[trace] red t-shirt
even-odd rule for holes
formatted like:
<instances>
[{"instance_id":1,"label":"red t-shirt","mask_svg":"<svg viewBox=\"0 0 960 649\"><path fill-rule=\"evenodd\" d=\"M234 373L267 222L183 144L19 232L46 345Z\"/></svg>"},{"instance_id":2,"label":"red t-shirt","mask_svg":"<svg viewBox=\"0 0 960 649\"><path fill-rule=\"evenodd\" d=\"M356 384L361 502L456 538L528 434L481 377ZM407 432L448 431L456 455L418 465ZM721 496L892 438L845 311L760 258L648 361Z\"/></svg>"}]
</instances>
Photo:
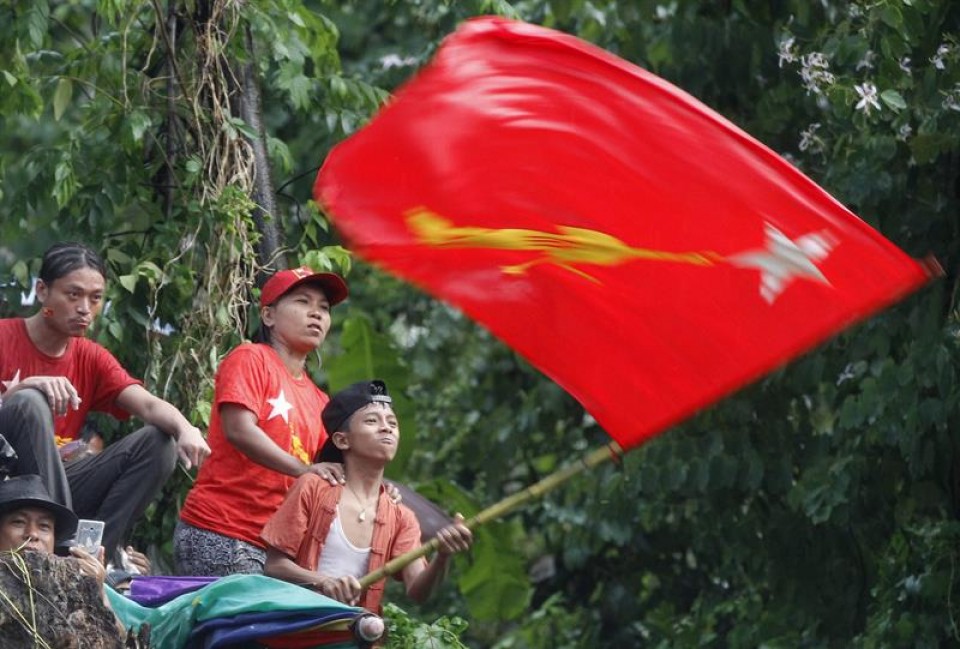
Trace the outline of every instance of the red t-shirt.
<instances>
[{"instance_id":1,"label":"red t-shirt","mask_svg":"<svg viewBox=\"0 0 960 649\"><path fill-rule=\"evenodd\" d=\"M269 345L247 343L236 348L223 360L217 372L213 407L208 437L211 454L201 466L196 482L188 494L181 512L181 519L188 524L263 547L259 534L264 524L280 505L294 478L259 465L251 460L228 441L222 431L220 407L225 404L236 404L256 414L258 426L283 450L309 465L326 438L320 415L329 398L305 376L296 380L286 368L279 356Z\"/></svg>"},{"instance_id":2,"label":"red t-shirt","mask_svg":"<svg viewBox=\"0 0 960 649\"><path fill-rule=\"evenodd\" d=\"M126 387L141 383L130 375L107 350L95 342L82 337L70 339L63 355L59 357L51 357L39 350L29 338L24 319L0 319L0 396L21 381L33 376L63 376L68 378L82 399L78 410L69 410L65 416L54 417L54 431L58 446L77 438L89 411L107 412L120 420L129 417L129 413L115 405L115 399Z\"/></svg>"}]
</instances>

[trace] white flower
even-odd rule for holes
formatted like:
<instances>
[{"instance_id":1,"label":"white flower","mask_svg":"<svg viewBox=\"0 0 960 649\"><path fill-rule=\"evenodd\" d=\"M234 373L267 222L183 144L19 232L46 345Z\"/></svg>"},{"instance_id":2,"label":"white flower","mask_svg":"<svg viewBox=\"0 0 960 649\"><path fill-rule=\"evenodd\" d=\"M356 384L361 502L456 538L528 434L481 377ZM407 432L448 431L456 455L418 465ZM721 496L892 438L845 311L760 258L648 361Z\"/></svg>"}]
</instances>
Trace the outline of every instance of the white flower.
<instances>
[{"instance_id":1,"label":"white flower","mask_svg":"<svg viewBox=\"0 0 960 649\"><path fill-rule=\"evenodd\" d=\"M930 59L936 69L941 70L945 69L944 57L948 54L950 50L949 46L945 44L941 44L938 48L936 54Z\"/></svg>"},{"instance_id":2,"label":"white flower","mask_svg":"<svg viewBox=\"0 0 960 649\"><path fill-rule=\"evenodd\" d=\"M816 131L821 127L821 123L813 123L805 130L801 132L801 139L799 143L799 147L800 151L805 151L809 149L813 152L820 152L823 148L823 141L816 135Z\"/></svg>"},{"instance_id":3,"label":"white flower","mask_svg":"<svg viewBox=\"0 0 960 649\"><path fill-rule=\"evenodd\" d=\"M912 134L912 126L908 123L904 123L906 124L901 125L898 131L897 139L902 141L906 141Z\"/></svg>"},{"instance_id":4,"label":"white flower","mask_svg":"<svg viewBox=\"0 0 960 649\"><path fill-rule=\"evenodd\" d=\"M818 52L814 52L800 57L801 70L799 71L803 84L807 91L816 94L822 94L823 87L828 86L833 84L835 79L833 74L829 70L829 62L824 54Z\"/></svg>"},{"instance_id":5,"label":"white flower","mask_svg":"<svg viewBox=\"0 0 960 649\"><path fill-rule=\"evenodd\" d=\"M862 110L865 114L869 114L871 109L881 110L881 107L878 100L877 88L872 82L866 82L863 84L853 86L860 98L855 107L858 110Z\"/></svg>"},{"instance_id":6,"label":"white flower","mask_svg":"<svg viewBox=\"0 0 960 649\"><path fill-rule=\"evenodd\" d=\"M779 67L783 67L784 62L791 63L797 60L795 45L795 39L793 36L781 41L778 49Z\"/></svg>"},{"instance_id":7,"label":"white flower","mask_svg":"<svg viewBox=\"0 0 960 649\"><path fill-rule=\"evenodd\" d=\"M677 11L678 6L676 2L672 2L667 5L657 5L655 9L655 16L657 20L666 20L675 16Z\"/></svg>"},{"instance_id":8,"label":"white flower","mask_svg":"<svg viewBox=\"0 0 960 649\"><path fill-rule=\"evenodd\" d=\"M846 381L854 379L858 376L852 363L848 363L843 370L838 376L836 381L836 385L840 385Z\"/></svg>"},{"instance_id":9,"label":"white flower","mask_svg":"<svg viewBox=\"0 0 960 649\"><path fill-rule=\"evenodd\" d=\"M828 60L824 54L820 52L813 52L801 58L802 65L809 67L813 67L826 69L830 66Z\"/></svg>"},{"instance_id":10,"label":"white flower","mask_svg":"<svg viewBox=\"0 0 960 649\"><path fill-rule=\"evenodd\" d=\"M407 57L401 58L396 52L382 56L379 60L383 70L388 70L392 68L406 67L417 63L416 57Z\"/></svg>"},{"instance_id":11,"label":"white flower","mask_svg":"<svg viewBox=\"0 0 960 649\"><path fill-rule=\"evenodd\" d=\"M960 112L960 98L957 93L953 92L954 93L948 93L945 97L942 106L946 109L955 111Z\"/></svg>"},{"instance_id":12,"label":"white flower","mask_svg":"<svg viewBox=\"0 0 960 649\"><path fill-rule=\"evenodd\" d=\"M909 75L912 75L911 61L910 57L902 57L899 61L899 66L902 71Z\"/></svg>"},{"instance_id":13,"label":"white flower","mask_svg":"<svg viewBox=\"0 0 960 649\"><path fill-rule=\"evenodd\" d=\"M872 70L874 66L873 61L875 58L875 53L871 50L867 50L864 55L861 59L856 65L856 70L858 71L862 69Z\"/></svg>"}]
</instances>

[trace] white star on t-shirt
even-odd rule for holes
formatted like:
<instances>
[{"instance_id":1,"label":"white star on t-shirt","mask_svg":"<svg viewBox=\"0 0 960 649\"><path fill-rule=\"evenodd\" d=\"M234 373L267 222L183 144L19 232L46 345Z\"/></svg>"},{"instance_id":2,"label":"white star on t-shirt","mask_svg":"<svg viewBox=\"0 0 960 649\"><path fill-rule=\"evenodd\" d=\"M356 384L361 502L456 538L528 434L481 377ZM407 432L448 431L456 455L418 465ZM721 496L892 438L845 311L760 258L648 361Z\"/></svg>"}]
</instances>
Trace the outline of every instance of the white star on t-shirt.
<instances>
[{"instance_id":1,"label":"white star on t-shirt","mask_svg":"<svg viewBox=\"0 0 960 649\"><path fill-rule=\"evenodd\" d=\"M20 370L18 369L16 373L11 380L7 381L0 381L4 387L4 391L7 391L12 388L16 386L20 381Z\"/></svg>"},{"instance_id":2,"label":"white star on t-shirt","mask_svg":"<svg viewBox=\"0 0 960 649\"><path fill-rule=\"evenodd\" d=\"M267 418L268 420L278 416L282 417L285 423L289 423L288 412L293 409L293 406L286 400L283 389L281 388L277 397L266 400L272 406L272 410Z\"/></svg>"}]
</instances>

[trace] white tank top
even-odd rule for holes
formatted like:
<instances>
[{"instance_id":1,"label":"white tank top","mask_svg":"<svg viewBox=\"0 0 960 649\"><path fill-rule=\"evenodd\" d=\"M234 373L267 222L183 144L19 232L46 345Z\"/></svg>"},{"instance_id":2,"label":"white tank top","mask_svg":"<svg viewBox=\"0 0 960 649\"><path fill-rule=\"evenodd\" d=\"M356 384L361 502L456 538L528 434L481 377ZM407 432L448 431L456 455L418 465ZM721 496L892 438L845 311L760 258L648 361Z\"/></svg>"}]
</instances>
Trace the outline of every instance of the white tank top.
<instances>
[{"instance_id":1,"label":"white tank top","mask_svg":"<svg viewBox=\"0 0 960 649\"><path fill-rule=\"evenodd\" d=\"M319 561L317 572L321 574L333 577L339 577L349 575L359 579L367 574L371 548L358 548L349 541L341 525L338 506L337 512L328 532Z\"/></svg>"}]
</instances>

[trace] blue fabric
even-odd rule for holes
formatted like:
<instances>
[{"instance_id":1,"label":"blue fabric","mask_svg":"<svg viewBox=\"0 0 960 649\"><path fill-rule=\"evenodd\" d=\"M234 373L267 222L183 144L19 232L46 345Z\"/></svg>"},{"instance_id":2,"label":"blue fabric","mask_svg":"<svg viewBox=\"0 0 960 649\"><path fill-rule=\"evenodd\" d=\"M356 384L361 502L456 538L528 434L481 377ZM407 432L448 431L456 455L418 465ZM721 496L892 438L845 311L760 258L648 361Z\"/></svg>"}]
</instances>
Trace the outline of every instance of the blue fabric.
<instances>
[{"instance_id":1,"label":"blue fabric","mask_svg":"<svg viewBox=\"0 0 960 649\"><path fill-rule=\"evenodd\" d=\"M284 611L241 614L230 618L215 618L204 622L195 627L188 640L186 649L219 649L284 634L310 629L322 624L351 621L357 614L352 611L343 611L325 615L319 612L299 617ZM355 643L323 646L355 646Z\"/></svg>"}]
</instances>

